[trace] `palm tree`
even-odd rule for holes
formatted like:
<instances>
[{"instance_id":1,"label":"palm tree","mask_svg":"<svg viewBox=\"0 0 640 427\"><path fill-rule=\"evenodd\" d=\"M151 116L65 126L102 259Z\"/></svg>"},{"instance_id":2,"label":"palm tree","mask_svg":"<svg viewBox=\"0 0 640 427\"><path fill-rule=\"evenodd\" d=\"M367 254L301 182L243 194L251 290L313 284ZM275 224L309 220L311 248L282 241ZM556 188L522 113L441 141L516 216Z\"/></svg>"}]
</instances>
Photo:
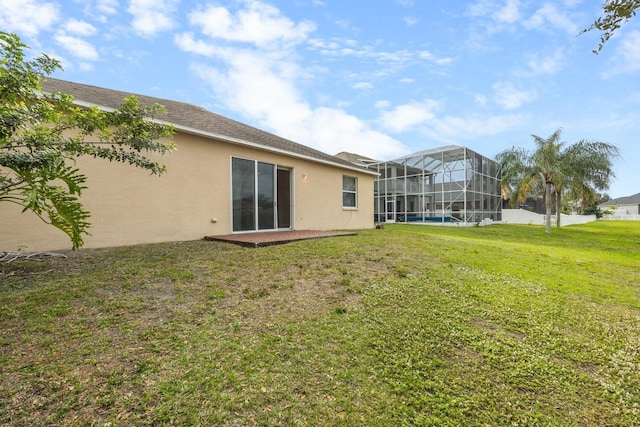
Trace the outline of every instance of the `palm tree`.
<instances>
[{"instance_id":1,"label":"palm tree","mask_svg":"<svg viewBox=\"0 0 640 427\"><path fill-rule=\"evenodd\" d=\"M563 162L566 168L565 175L568 179L566 187L566 195L572 200L577 201L582 208L596 203L598 198L598 191L606 190L615 176L612 170L613 159L618 156L619 152L618 148L610 144L597 141L582 140L566 148L563 154ZM557 199L559 204L561 199Z\"/></svg>"},{"instance_id":2,"label":"palm tree","mask_svg":"<svg viewBox=\"0 0 640 427\"><path fill-rule=\"evenodd\" d=\"M543 195L546 214L546 232L551 234L551 216L552 200L555 196L556 203L557 226L560 226L560 215L562 199L565 194L572 200L588 203L596 190L607 189L613 177L612 164L613 158L618 155L618 149L613 145L597 141L582 140L564 149L565 143L560 140L562 129L559 129L546 139L532 134L536 148L532 151L516 147L505 150L497 155L496 159L502 163L502 176L503 184L512 187L511 205L524 201L528 195Z\"/></svg>"}]
</instances>

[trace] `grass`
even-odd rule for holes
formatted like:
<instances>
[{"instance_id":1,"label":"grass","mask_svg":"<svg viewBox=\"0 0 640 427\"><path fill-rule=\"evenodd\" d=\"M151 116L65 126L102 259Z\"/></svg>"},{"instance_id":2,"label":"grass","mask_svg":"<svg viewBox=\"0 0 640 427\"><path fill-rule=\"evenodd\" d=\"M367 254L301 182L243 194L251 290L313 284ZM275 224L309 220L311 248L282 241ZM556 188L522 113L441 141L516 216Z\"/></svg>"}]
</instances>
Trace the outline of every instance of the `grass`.
<instances>
[{"instance_id":1,"label":"grass","mask_svg":"<svg viewBox=\"0 0 640 427\"><path fill-rule=\"evenodd\" d=\"M359 232L358 236L307 241L255 249L202 241L80 251L42 262L18 261L0 266L0 424L12 426L43 425L210 425L233 426L273 425L570 426L640 426L640 222L600 222L554 230L548 237L542 227L506 225L476 228L427 227L400 225Z\"/></svg>"}]
</instances>

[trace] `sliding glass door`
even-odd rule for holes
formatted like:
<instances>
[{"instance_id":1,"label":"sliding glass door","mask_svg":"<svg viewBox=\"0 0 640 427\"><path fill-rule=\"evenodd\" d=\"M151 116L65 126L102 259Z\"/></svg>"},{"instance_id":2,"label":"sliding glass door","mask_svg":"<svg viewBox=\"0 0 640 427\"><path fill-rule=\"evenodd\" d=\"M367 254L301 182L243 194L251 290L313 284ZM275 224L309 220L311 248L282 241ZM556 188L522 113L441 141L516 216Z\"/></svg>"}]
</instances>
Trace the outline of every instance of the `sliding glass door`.
<instances>
[{"instance_id":1,"label":"sliding glass door","mask_svg":"<svg viewBox=\"0 0 640 427\"><path fill-rule=\"evenodd\" d=\"M275 165L261 162L257 162L257 195L258 229L263 230L275 229L275 221Z\"/></svg>"},{"instance_id":2,"label":"sliding glass door","mask_svg":"<svg viewBox=\"0 0 640 427\"><path fill-rule=\"evenodd\" d=\"M288 170L280 169L274 164L239 158L232 158L232 196L233 232L265 230L272 230L278 228L289 228L290 216L290 174Z\"/></svg>"},{"instance_id":3,"label":"sliding glass door","mask_svg":"<svg viewBox=\"0 0 640 427\"><path fill-rule=\"evenodd\" d=\"M255 214L256 210L255 203L256 184L255 179L255 162L250 160L235 158L232 159L232 189L233 231L246 231L255 230Z\"/></svg>"}]
</instances>

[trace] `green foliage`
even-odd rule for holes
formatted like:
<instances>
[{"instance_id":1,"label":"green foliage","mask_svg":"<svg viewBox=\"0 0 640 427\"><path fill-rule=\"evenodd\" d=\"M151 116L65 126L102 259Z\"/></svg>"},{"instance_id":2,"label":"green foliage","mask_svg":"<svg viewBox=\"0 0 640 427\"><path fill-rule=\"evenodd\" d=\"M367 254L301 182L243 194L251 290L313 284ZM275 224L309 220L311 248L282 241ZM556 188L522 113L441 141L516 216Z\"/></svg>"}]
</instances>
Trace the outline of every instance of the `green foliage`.
<instances>
[{"instance_id":1,"label":"green foliage","mask_svg":"<svg viewBox=\"0 0 640 427\"><path fill-rule=\"evenodd\" d=\"M561 128L545 139L532 134L536 148L531 151L516 146L497 154L497 160L502 163L502 176L503 186L508 186L512 192L510 202L513 207L519 202L525 201L527 197L542 195L545 201L547 233L551 233L551 213L552 203L555 198L558 226L560 226L560 215L564 197L580 206L594 205L599 196L596 190L607 189L614 174L612 168L612 160L620 153L615 145L597 141L583 140L568 146L561 139Z\"/></svg>"},{"instance_id":2,"label":"green foliage","mask_svg":"<svg viewBox=\"0 0 640 427\"><path fill-rule=\"evenodd\" d=\"M602 210L596 206L594 205L592 206L588 206L584 208L582 213L585 215L595 215L597 219L598 219L602 218L604 214Z\"/></svg>"},{"instance_id":3,"label":"green foliage","mask_svg":"<svg viewBox=\"0 0 640 427\"><path fill-rule=\"evenodd\" d=\"M136 97L125 98L120 109L105 111L95 107L82 108L75 105L73 97L62 93L43 93L41 85L46 76L61 68L59 62L44 54L32 60L25 60L25 51L28 47L14 34L0 32L0 202L11 202L22 206L23 212L31 211L43 220L66 233L70 238L74 249L83 245L83 235L88 234L90 213L82 206L80 198L86 178L73 164L76 158L86 156L124 163L148 170L153 174L161 174L166 170L163 165L146 157L148 153L164 154L173 150L174 144L160 141L173 135L172 126L157 123L151 120L165 111L161 105L141 106Z\"/></svg>"},{"instance_id":4,"label":"green foliage","mask_svg":"<svg viewBox=\"0 0 640 427\"><path fill-rule=\"evenodd\" d=\"M597 196L596 204L601 205L599 204L603 204L611 200L611 197L606 193L598 193Z\"/></svg>"},{"instance_id":5,"label":"green foliage","mask_svg":"<svg viewBox=\"0 0 640 427\"><path fill-rule=\"evenodd\" d=\"M597 55L603 48L606 43L622 25L629 21L633 17L635 16L640 5L640 0L606 0L602 7L604 15L598 18L587 28L582 30L581 34L588 32L595 29L601 31L600 43L598 47L592 51Z\"/></svg>"}]
</instances>

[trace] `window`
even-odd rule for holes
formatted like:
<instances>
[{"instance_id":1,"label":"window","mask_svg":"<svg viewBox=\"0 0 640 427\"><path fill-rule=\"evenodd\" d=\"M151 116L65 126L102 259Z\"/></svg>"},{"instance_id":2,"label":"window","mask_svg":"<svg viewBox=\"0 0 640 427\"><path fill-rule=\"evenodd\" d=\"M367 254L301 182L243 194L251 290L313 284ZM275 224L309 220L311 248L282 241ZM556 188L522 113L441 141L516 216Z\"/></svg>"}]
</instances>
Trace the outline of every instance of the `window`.
<instances>
[{"instance_id":1,"label":"window","mask_svg":"<svg viewBox=\"0 0 640 427\"><path fill-rule=\"evenodd\" d=\"M357 177L343 176L343 207L352 208L357 207Z\"/></svg>"}]
</instances>

